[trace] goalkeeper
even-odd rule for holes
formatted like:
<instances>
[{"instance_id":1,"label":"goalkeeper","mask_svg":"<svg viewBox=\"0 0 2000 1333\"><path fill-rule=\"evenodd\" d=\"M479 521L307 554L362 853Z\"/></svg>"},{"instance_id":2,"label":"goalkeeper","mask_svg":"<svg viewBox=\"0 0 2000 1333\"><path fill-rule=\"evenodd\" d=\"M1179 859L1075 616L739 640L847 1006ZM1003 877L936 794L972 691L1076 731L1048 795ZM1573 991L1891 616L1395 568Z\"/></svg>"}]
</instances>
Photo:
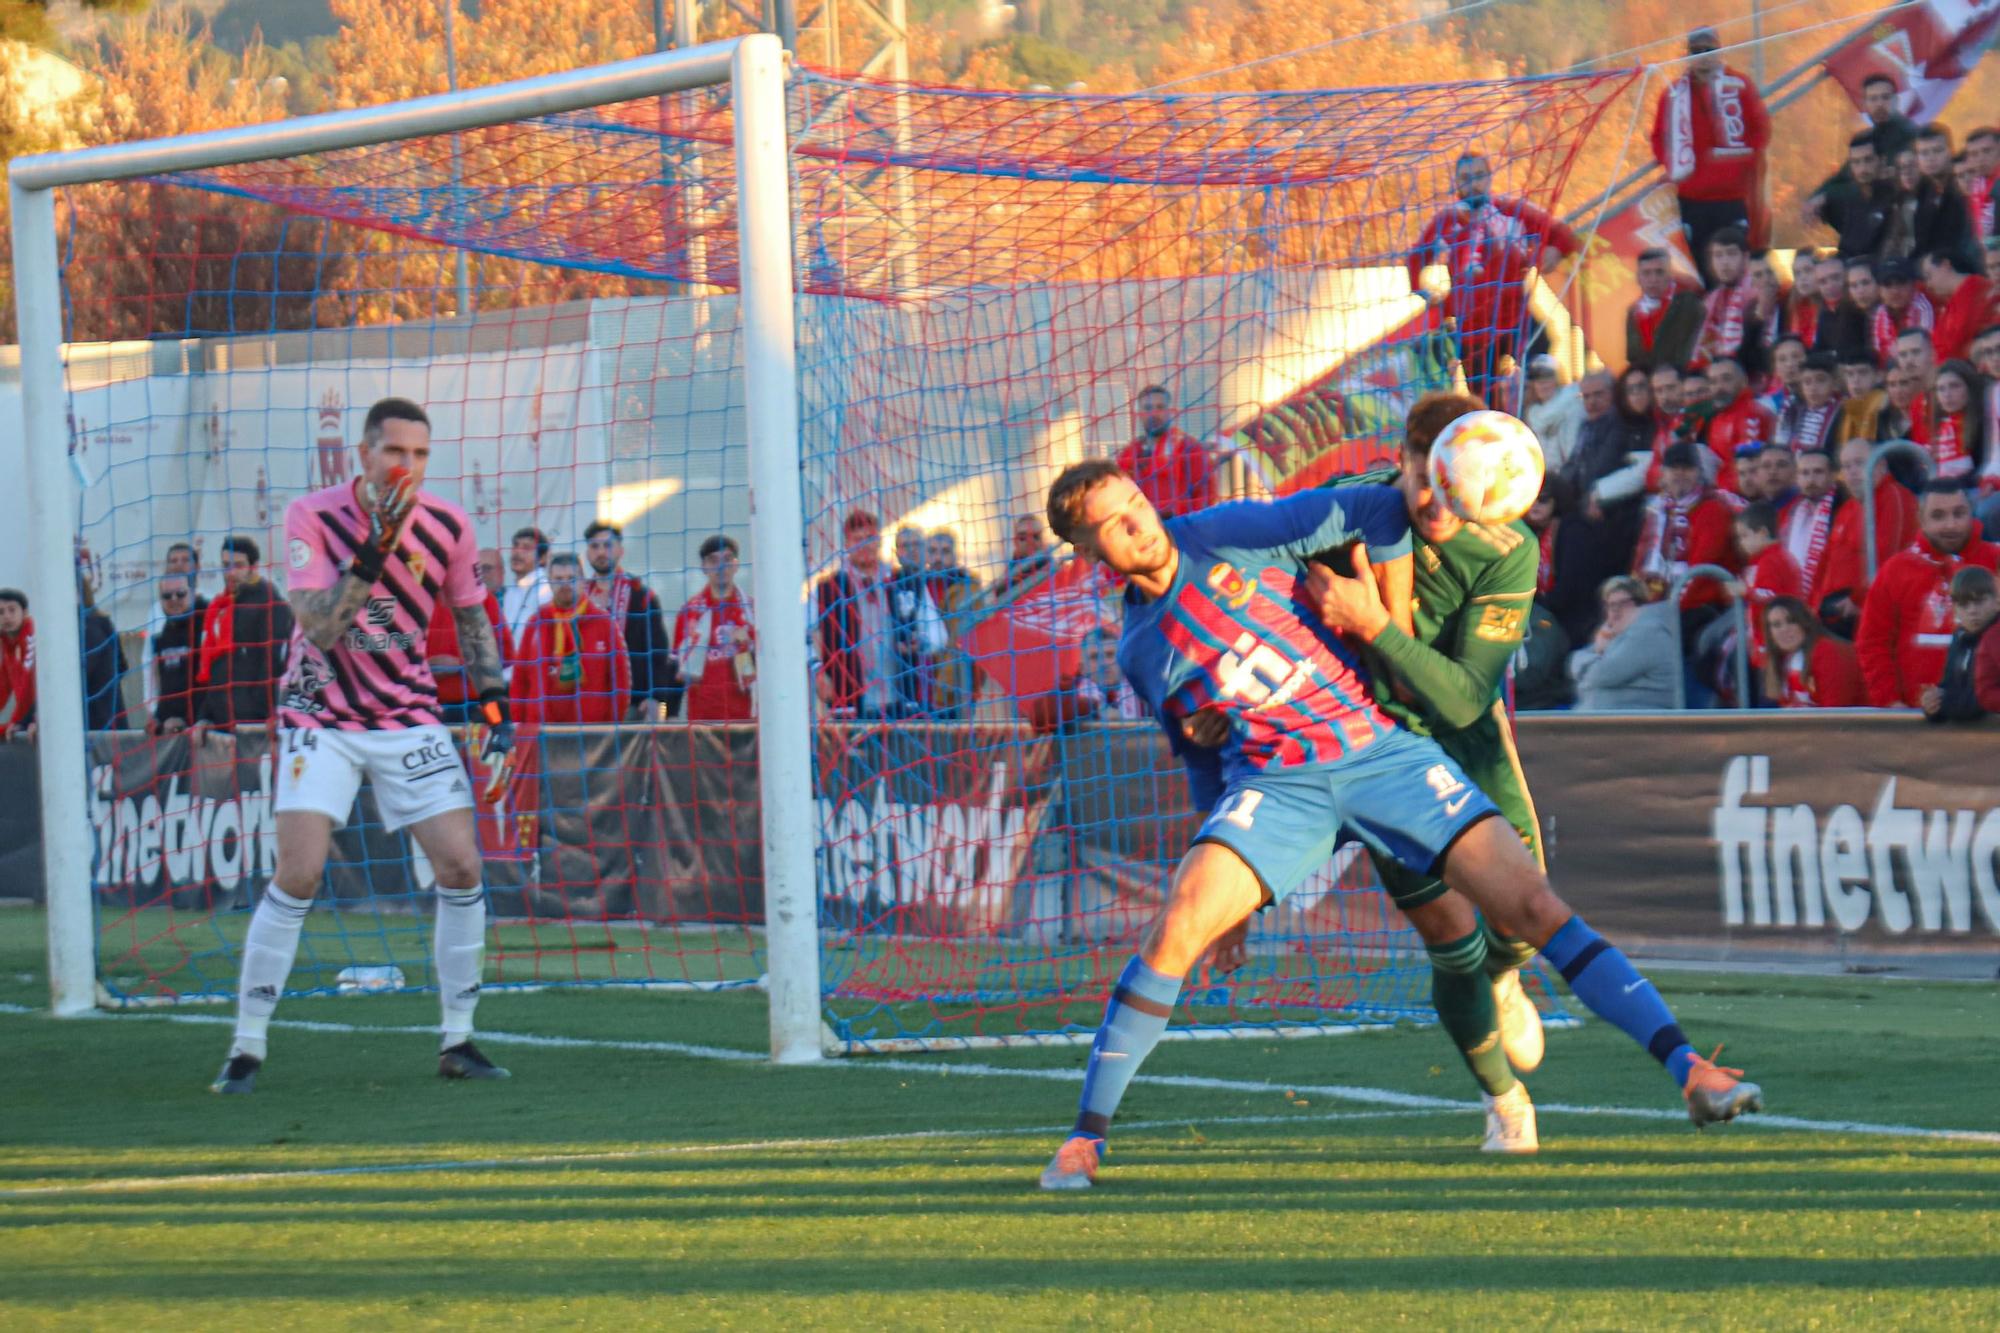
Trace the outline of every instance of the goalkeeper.
<instances>
[{"instance_id":1,"label":"goalkeeper","mask_svg":"<svg viewBox=\"0 0 2000 1333\"><path fill-rule=\"evenodd\" d=\"M1329 485L1391 485L1403 492L1412 527L1414 563L1411 633L1395 624L1371 579L1333 574L1326 556L1317 561L1304 598L1330 627L1370 641L1379 668L1374 674L1378 702L1406 728L1434 738L1513 825L1539 865L1542 861L1538 821L1499 696L1502 676L1523 638L1536 585L1539 547L1524 525L1484 526L1458 520L1430 490L1426 469L1432 443L1453 420L1486 405L1468 394L1427 393L1409 410L1399 466L1339 479ZM1532 1072L1544 1054L1540 1017L1520 986L1519 970L1536 952L1530 944L1495 932L1466 899L1435 878L1370 853L1385 890L1423 937L1433 966L1433 1005L1480 1087L1487 1115L1483 1150L1527 1154L1539 1147L1534 1107L1515 1071ZM1227 969L1242 959L1240 934L1217 948L1217 967Z\"/></svg>"}]
</instances>

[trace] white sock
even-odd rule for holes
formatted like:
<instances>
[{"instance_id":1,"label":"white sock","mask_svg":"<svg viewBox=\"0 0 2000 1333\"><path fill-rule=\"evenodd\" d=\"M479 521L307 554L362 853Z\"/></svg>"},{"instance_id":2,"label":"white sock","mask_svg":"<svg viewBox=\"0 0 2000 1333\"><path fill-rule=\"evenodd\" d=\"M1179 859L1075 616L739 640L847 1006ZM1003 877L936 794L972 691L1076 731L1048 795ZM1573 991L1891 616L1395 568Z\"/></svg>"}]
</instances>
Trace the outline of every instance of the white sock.
<instances>
[{"instance_id":1,"label":"white sock","mask_svg":"<svg viewBox=\"0 0 2000 1333\"><path fill-rule=\"evenodd\" d=\"M302 929L313 899L295 897L270 884L254 910L244 942L238 994L238 1012L231 1054L247 1054L259 1060L265 1059L267 1030L281 992L293 966Z\"/></svg>"},{"instance_id":2,"label":"white sock","mask_svg":"<svg viewBox=\"0 0 2000 1333\"><path fill-rule=\"evenodd\" d=\"M470 1039L482 975L487 910L482 885L463 890L438 888L435 934L435 978L440 994L442 1013L441 1049L457 1045Z\"/></svg>"}]
</instances>

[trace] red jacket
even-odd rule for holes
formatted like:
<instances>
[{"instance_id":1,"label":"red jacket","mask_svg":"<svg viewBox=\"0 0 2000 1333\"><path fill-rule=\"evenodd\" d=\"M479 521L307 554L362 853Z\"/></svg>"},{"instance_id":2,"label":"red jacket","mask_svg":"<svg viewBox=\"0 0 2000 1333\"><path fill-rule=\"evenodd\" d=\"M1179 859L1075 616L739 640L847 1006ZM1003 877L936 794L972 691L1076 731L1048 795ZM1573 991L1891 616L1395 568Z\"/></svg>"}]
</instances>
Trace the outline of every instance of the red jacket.
<instances>
[{"instance_id":1,"label":"red jacket","mask_svg":"<svg viewBox=\"0 0 2000 1333\"><path fill-rule=\"evenodd\" d=\"M1807 601L1818 612L1828 598L1845 593L1857 608L1864 606L1869 592L1864 544L1865 510L1859 498L1850 498L1836 509L1832 527ZM1875 484L1877 570L1894 553L1911 543L1918 534L1917 503L1912 493L1886 475Z\"/></svg>"},{"instance_id":2,"label":"red jacket","mask_svg":"<svg viewBox=\"0 0 2000 1333\"><path fill-rule=\"evenodd\" d=\"M1975 696L1981 707L1991 714L2000 714L2000 630L1990 630L1982 638L1974 658L1974 676Z\"/></svg>"},{"instance_id":3,"label":"red jacket","mask_svg":"<svg viewBox=\"0 0 2000 1333\"><path fill-rule=\"evenodd\" d=\"M1213 503L1211 458L1205 446L1176 427L1170 427L1158 441L1143 435L1133 440L1118 453L1116 462L1150 500L1163 519L1195 512Z\"/></svg>"},{"instance_id":4,"label":"red jacket","mask_svg":"<svg viewBox=\"0 0 2000 1333\"><path fill-rule=\"evenodd\" d=\"M1462 336L1487 339L1514 331L1521 326L1526 304L1523 282L1529 268L1538 264L1545 246L1567 256L1578 252L1580 240L1568 226L1534 205L1512 198L1495 198L1475 211L1459 204L1442 210L1431 219L1405 261L1412 291L1416 292L1423 267L1443 262L1452 277L1445 312L1456 318Z\"/></svg>"},{"instance_id":5,"label":"red jacket","mask_svg":"<svg viewBox=\"0 0 2000 1333\"><path fill-rule=\"evenodd\" d=\"M1737 458L1742 450L1757 451L1776 437L1776 418L1769 407L1757 401L1746 388L1737 398L1713 417L1708 427L1705 441L1720 460L1715 484L1723 490L1738 493Z\"/></svg>"},{"instance_id":6,"label":"red jacket","mask_svg":"<svg viewBox=\"0 0 2000 1333\"><path fill-rule=\"evenodd\" d=\"M630 667L620 629L610 615L585 598L567 617L552 604L543 605L525 627L513 669L510 693L517 720L528 722L609 724L621 719L626 711L630 688Z\"/></svg>"},{"instance_id":7,"label":"red jacket","mask_svg":"<svg viewBox=\"0 0 2000 1333\"><path fill-rule=\"evenodd\" d=\"M672 642L686 683L685 716L689 721L747 721L755 718L753 691L748 683L738 678L736 633L740 630L753 653L755 644L754 615L748 598L735 588L726 600L718 601L705 585L685 604L676 617ZM695 661L700 663L698 675L690 672Z\"/></svg>"},{"instance_id":8,"label":"red jacket","mask_svg":"<svg viewBox=\"0 0 2000 1333\"><path fill-rule=\"evenodd\" d=\"M0 636L0 707L10 699L15 703L9 729L20 728L35 720L36 689L33 621L31 616L24 616L21 630L13 636Z\"/></svg>"},{"instance_id":9,"label":"red jacket","mask_svg":"<svg viewBox=\"0 0 2000 1333\"><path fill-rule=\"evenodd\" d=\"M1780 706L1834 708L1863 706L1866 702L1864 681L1853 646L1833 634L1823 632L1817 638L1808 656L1806 680L1787 672Z\"/></svg>"},{"instance_id":10,"label":"red jacket","mask_svg":"<svg viewBox=\"0 0 2000 1333\"><path fill-rule=\"evenodd\" d=\"M1765 609L1778 597L1801 597L1803 593L1798 565L1780 542L1775 540L1746 565L1741 576L1745 589L1746 611L1750 623L1752 665L1761 669L1765 659L1763 618Z\"/></svg>"},{"instance_id":11,"label":"red jacket","mask_svg":"<svg viewBox=\"0 0 2000 1333\"><path fill-rule=\"evenodd\" d=\"M1993 571L2000 565L2000 546L1975 538L1958 555L1946 555L1921 536L1882 565L1864 610L1856 643L1870 703L1875 707L1919 706L1920 691L1941 681L1954 621L1948 586L1955 572L1969 565Z\"/></svg>"},{"instance_id":12,"label":"red jacket","mask_svg":"<svg viewBox=\"0 0 2000 1333\"><path fill-rule=\"evenodd\" d=\"M463 658L454 614L441 601L432 617L427 635L425 652L427 658L448 657ZM433 670L440 703L468 703L465 674L462 669ZM514 654L509 631L496 598L490 592L485 595L484 610L493 626L503 666L512 661Z\"/></svg>"},{"instance_id":13,"label":"red jacket","mask_svg":"<svg viewBox=\"0 0 2000 1333\"><path fill-rule=\"evenodd\" d=\"M1993 294L1987 279L1980 275L1968 275L1938 313L1933 331L1933 341L1938 362L1968 357L1970 345L1982 329L1993 321Z\"/></svg>"},{"instance_id":14,"label":"red jacket","mask_svg":"<svg viewBox=\"0 0 2000 1333\"><path fill-rule=\"evenodd\" d=\"M1742 562L1735 545L1733 529L1736 507L1730 502L1712 493L1689 510L1686 544L1683 556L1687 568L1710 563L1732 570L1740 570ZM1683 611L1713 604L1727 604L1727 593L1715 579L1704 577L1689 581L1682 595L1681 604Z\"/></svg>"},{"instance_id":15,"label":"red jacket","mask_svg":"<svg viewBox=\"0 0 2000 1333\"><path fill-rule=\"evenodd\" d=\"M1706 201L1749 200L1758 192L1763 151L1770 141L1770 118L1753 81L1738 71L1725 67L1705 88L1686 74L1662 91L1651 133L1653 154L1682 198Z\"/></svg>"}]
</instances>

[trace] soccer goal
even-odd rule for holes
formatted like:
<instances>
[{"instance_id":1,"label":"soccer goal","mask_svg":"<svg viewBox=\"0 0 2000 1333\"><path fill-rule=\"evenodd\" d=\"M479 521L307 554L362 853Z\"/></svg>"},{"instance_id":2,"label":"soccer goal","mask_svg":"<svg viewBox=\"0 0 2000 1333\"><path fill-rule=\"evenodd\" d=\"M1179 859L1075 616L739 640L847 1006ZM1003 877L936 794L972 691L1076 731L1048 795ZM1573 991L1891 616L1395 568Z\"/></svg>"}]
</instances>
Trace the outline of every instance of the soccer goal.
<instances>
[{"instance_id":1,"label":"soccer goal","mask_svg":"<svg viewBox=\"0 0 2000 1333\"><path fill-rule=\"evenodd\" d=\"M269 736L140 728L194 693L213 639L160 599L167 570L213 599L251 538L264 577L283 590L285 503L348 476L362 413L389 393L423 402L434 422L430 488L462 505L496 558L502 618L523 612L515 689L537 708L510 783L478 812L493 915L487 984L768 991L773 1056L1072 1040L1090 1031L1195 822L1156 725L1132 716L1105 661L1119 598L1041 532L1042 492L1062 465L1146 438L1206 457L1212 477L1162 476L1207 498L1287 492L1388 458L1407 403L1458 376L1458 335L1413 289L1403 259L1452 193L1458 155L1483 153L1498 192L1559 209L1578 147L1632 81L1629 73L1335 92L1079 97L894 86L793 68L763 35L490 88L219 133L19 160L11 175L28 471L10 512L33 536L41 679L92 684L42 691L40 759L54 1010L229 1000L247 906L274 867ZM1428 966L1365 868L1344 855L1254 927L1242 971L1191 982L1175 1030L1191 1037L1346 1030L1426 1014ZM380 824L365 788L336 849L291 982L302 995L427 987L429 870ZM537 562L565 555L621 647L535 623ZM1563 314L1544 289L1532 308L1560 339ZM650 631L641 584L663 605Z\"/></svg>"}]
</instances>

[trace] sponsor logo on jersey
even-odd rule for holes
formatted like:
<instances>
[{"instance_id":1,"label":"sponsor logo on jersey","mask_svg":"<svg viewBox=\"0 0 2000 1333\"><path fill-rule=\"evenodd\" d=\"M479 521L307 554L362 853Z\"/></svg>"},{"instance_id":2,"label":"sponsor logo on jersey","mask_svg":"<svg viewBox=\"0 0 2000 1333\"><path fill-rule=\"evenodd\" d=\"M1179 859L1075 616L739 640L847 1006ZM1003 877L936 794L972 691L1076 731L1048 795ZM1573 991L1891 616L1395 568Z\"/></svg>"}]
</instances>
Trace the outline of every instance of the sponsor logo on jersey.
<instances>
[{"instance_id":1,"label":"sponsor logo on jersey","mask_svg":"<svg viewBox=\"0 0 2000 1333\"><path fill-rule=\"evenodd\" d=\"M1217 562L1210 571L1206 580L1208 586L1227 602L1231 609L1242 609L1256 592L1257 582L1226 562Z\"/></svg>"},{"instance_id":2,"label":"sponsor logo on jersey","mask_svg":"<svg viewBox=\"0 0 2000 1333\"><path fill-rule=\"evenodd\" d=\"M309 543L299 538L293 538L288 543L288 558L291 569L304 570L312 560L312 549Z\"/></svg>"}]
</instances>

